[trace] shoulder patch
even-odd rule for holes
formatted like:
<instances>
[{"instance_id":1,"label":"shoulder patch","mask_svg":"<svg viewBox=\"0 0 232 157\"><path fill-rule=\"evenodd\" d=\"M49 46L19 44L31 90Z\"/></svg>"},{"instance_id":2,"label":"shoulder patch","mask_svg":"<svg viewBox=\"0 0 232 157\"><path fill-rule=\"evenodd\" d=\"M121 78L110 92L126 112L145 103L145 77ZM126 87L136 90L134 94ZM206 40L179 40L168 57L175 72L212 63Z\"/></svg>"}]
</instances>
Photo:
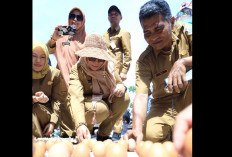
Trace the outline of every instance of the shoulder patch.
<instances>
[{"instance_id":1,"label":"shoulder patch","mask_svg":"<svg viewBox=\"0 0 232 157\"><path fill-rule=\"evenodd\" d=\"M152 47L149 45L148 45L144 52L142 52L139 58L139 59L143 60L151 51L152 53Z\"/></svg>"}]
</instances>

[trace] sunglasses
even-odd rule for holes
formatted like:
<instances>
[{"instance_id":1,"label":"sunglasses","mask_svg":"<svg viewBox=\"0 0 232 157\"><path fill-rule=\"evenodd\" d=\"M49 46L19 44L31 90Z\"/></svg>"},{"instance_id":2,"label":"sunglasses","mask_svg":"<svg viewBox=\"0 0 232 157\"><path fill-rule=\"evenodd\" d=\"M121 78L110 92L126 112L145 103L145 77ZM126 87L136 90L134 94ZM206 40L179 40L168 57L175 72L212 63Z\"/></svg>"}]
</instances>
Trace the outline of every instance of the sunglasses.
<instances>
[{"instance_id":1,"label":"sunglasses","mask_svg":"<svg viewBox=\"0 0 232 157\"><path fill-rule=\"evenodd\" d=\"M97 60L99 62L104 62L105 60L95 58L91 57L86 58L90 61L95 62Z\"/></svg>"},{"instance_id":2,"label":"sunglasses","mask_svg":"<svg viewBox=\"0 0 232 157\"><path fill-rule=\"evenodd\" d=\"M74 20L76 16L77 21L83 21L83 16L79 14L77 15L73 14L75 13L70 13L69 15L69 19L70 19Z\"/></svg>"}]
</instances>

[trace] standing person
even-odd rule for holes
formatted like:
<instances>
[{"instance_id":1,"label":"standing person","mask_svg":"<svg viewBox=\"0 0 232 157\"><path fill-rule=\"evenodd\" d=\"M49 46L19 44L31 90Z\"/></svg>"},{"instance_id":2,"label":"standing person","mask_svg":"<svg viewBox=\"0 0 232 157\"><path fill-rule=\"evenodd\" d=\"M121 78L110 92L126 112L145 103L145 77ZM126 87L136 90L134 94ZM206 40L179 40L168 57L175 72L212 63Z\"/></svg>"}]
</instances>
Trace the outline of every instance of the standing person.
<instances>
[{"instance_id":1,"label":"standing person","mask_svg":"<svg viewBox=\"0 0 232 157\"><path fill-rule=\"evenodd\" d=\"M122 19L121 11L119 10L117 6L113 5L109 8L108 13L108 19L111 25L111 26L104 34L105 39L106 37L108 53L113 57L116 61L115 67L119 69L119 73L122 80L123 81L127 79L127 72L129 71L131 60L131 44L130 42L131 36L129 32L121 28L119 24Z\"/></svg>"},{"instance_id":2,"label":"standing person","mask_svg":"<svg viewBox=\"0 0 232 157\"><path fill-rule=\"evenodd\" d=\"M60 69L64 86L62 88L62 95L63 93L62 99L60 120L59 125L60 123L60 134L62 137L73 136L73 134L72 130L74 130L75 126L74 122L72 121L71 117L68 113L67 100L67 92L69 84L68 85L70 71L72 66L77 63L78 59L78 56L74 53L77 51L81 49L85 40L86 35L85 28L85 15L82 10L76 7L75 7L69 12L68 21L65 25L76 25L76 34L72 35L64 35L62 36L58 35L58 28L62 25L58 25L55 29L52 35L50 40L47 43L48 48L50 53L55 53L55 54L57 61L57 68Z\"/></svg>"},{"instance_id":3,"label":"standing person","mask_svg":"<svg viewBox=\"0 0 232 157\"><path fill-rule=\"evenodd\" d=\"M188 32L184 23L180 23L174 26L174 19L171 15L171 11L167 2L163 0L150 0L140 8L139 18L144 33L144 37L148 44L149 44L145 51L141 54L136 63L136 94L133 105L133 125L132 130L128 130L123 139L134 138L137 143L142 140L150 140L154 142L163 142L168 140L172 140L171 136L173 127L175 123L175 118L179 112L192 102L192 83L187 83L185 76L186 71L190 69L192 65L192 36L191 32ZM153 90L152 95L154 99L151 100L151 106L149 114L146 116L147 104L149 89L151 81L153 85ZM164 79L168 77L168 87L169 93L165 93L164 89L166 85Z\"/></svg>"},{"instance_id":4,"label":"standing person","mask_svg":"<svg viewBox=\"0 0 232 157\"><path fill-rule=\"evenodd\" d=\"M69 110L73 120L75 124L75 130L77 138L80 141L87 138L90 138L90 132L92 131L94 124L100 124L97 135L97 139L102 141L108 139L111 131L115 123L123 114L126 110L129 105L130 99L125 87L118 73L118 69L114 69L113 63L114 59L107 53L107 46L105 38L97 33L94 33L87 36L82 50L77 51L77 55L81 57L79 61L72 68L70 74L69 86L68 93L68 101L67 106L69 106Z\"/></svg>"},{"instance_id":5,"label":"standing person","mask_svg":"<svg viewBox=\"0 0 232 157\"><path fill-rule=\"evenodd\" d=\"M117 6L113 5L108 9L108 19L111 25L111 26L104 34L105 39L106 37L108 53L117 61L115 65L115 67L119 69L119 74L122 80L123 81L127 79L127 74L129 70L131 61L131 44L130 42L131 36L129 32L121 28L119 24L122 19L122 15L120 10L119 10ZM122 120L119 120L114 127L113 133L115 137L121 134L122 122ZM119 118L122 119L122 118L123 117Z\"/></svg>"},{"instance_id":6,"label":"standing person","mask_svg":"<svg viewBox=\"0 0 232 157\"><path fill-rule=\"evenodd\" d=\"M60 107L61 89L60 91L61 83L61 75L59 70L53 67L49 66L48 61L49 53L46 45L41 42L37 41L33 41L33 45L32 56L33 57L32 64L32 106L33 128L33 135L36 137L49 137L50 135L57 126L60 111Z\"/></svg>"}]
</instances>

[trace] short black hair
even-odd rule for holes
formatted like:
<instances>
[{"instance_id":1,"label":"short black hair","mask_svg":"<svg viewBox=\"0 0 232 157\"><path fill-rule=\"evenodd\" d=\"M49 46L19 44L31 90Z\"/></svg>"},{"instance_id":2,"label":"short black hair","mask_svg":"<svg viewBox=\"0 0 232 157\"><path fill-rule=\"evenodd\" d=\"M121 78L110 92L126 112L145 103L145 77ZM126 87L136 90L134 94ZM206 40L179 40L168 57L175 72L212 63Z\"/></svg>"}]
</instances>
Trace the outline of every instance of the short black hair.
<instances>
[{"instance_id":1,"label":"short black hair","mask_svg":"<svg viewBox=\"0 0 232 157\"><path fill-rule=\"evenodd\" d=\"M121 16L121 11L119 10L117 6L113 5L109 8L108 12L108 16L112 10L113 10L117 11Z\"/></svg>"},{"instance_id":2,"label":"short black hair","mask_svg":"<svg viewBox=\"0 0 232 157\"><path fill-rule=\"evenodd\" d=\"M159 14L159 13L163 15L166 20L170 23L171 21L172 16L170 8L168 4L165 0L151 0L147 2L140 8L139 17L140 22L144 19L149 18L154 15Z\"/></svg>"}]
</instances>

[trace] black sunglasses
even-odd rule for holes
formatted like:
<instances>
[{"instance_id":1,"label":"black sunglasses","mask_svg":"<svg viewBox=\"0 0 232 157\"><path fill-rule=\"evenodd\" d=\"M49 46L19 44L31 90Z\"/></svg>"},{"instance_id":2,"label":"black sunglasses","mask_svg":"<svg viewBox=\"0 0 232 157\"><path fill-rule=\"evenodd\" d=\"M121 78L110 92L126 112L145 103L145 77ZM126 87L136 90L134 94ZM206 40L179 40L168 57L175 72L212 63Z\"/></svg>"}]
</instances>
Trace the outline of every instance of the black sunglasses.
<instances>
[{"instance_id":1,"label":"black sunglasses","mask_svg":"<svg viewBox=\"0 0 232 157\"><path fill-rule=\"evenodd\" d=\"M94 61L98 60L98 62L104 62L105 60L95 58L91 57L86 58L90 61L94 62Z\"/></svg>"},{"instance_id":2,"label":"black sunglasses","mask_svg":"<svg viewBox=\"0 0 232 157\"><path fill-rule=\"evenodd\" d=\"M83 16L79 14L77 15L73 14L75 13L70 13L69 15L69 19L70 19L74 20L76 16L77 21L83 21Z\"/></svg>"}]
</instances>

